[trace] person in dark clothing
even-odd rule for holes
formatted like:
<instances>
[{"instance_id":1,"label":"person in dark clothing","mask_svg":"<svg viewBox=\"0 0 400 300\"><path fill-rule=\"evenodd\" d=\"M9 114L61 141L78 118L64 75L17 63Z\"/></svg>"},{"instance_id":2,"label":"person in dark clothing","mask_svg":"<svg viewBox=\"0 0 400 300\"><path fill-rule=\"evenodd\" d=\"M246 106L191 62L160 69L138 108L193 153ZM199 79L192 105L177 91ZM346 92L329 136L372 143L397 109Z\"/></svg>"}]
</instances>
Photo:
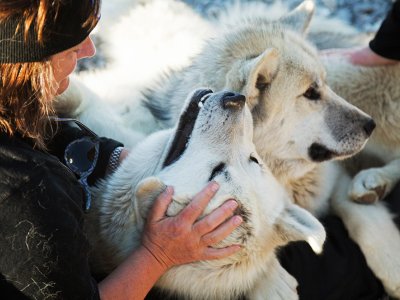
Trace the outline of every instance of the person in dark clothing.
<instances>
[{"instance_id":1,"label":"person in dark clothing","mask_svg":"<svg viewBox=\"0 0 400 300\"><path fill-rule=\"evenodd\" d=\"M204 259L214 259L227 256L241 249L236 245L220 249L208 247L224 238L242 222L241 217L233 215L238 203L230 199L202 220L195 221L199 216L218 188L218 183L212 182L195 196L187 207L175 217L166 217L165 212L172 198L173 188L169 187L159 196L150 212L142 237L142 243L122 264L100 282L96 282L91 273L88 260L91 249L83 229L84 209L90 211L88 185L112 172L116 165L127 153L119 142L104 138L99 138L82 124L57 118L53 109L53 99L68 87L70 75L79 59L94 55L95 49L89 35L99 20L100 0L12 0L0 2L0 250L0 299L141 299L167 269L176 265Z\"/></svg>"},{"instance_id":2,"label":"person in dark clothing","mask_svg":"<svg viewBox=\"0 0 400 300\"><path fill-rule=\"evenodd\" d=\"M396 0L393 5L390 11L388 12L379 29L372 40L366 46L347 49L328 49L320 52L322 56L339 55L347 58L352 63L356 65L369 66L377 66L395 64L400 62L400 0Z\"/></svg>"},{"instance_id":3,"label":"person in dark clothing","mask_svg":"<svg viewBox=\"0 0 400 300\"><path fill-rule=\"evenodd\" d=\"M371 40L369 44L369 48L376 54L392 62L392 63L400 61L400 0L396 0L393 5L391 9L382 23L380 27L373 40Z\"/></svg>"}]
</instances>

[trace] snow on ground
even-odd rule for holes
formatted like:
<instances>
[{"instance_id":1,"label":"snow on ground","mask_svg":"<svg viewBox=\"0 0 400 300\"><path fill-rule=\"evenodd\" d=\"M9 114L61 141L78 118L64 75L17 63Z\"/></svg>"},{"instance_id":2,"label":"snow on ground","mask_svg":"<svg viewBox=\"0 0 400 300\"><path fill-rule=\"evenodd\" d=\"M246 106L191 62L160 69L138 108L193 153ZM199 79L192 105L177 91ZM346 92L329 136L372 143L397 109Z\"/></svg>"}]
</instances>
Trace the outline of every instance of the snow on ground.
<instances>
[{"instance_id":1,"label":"snow on ground","mask_svg":"<svg viewBox=\"0 0 400 300\"><path fill-rule=\"evenodd\" d=\"M373 31L377 29L381 20L389 9L392 2L391 0L316 0L315 2L317 6L317 13L327 16L336 17L340 18L351 24L362 31ZM184 0L184 2L188 3L199 13L207 17L217 14L219 9L223 8L226 3L232 2L235 0ZM294 7L302 1L300 0L282 0L280 1L290 6L288 7ZM270 3L274 2L277 0L265 0L261 2ZM249 2L258 0L246 0Z\"/></svg>"},{"instance_id":2,"label":"snow on ground","mask_svg":"<svg viewBox=\"0 0 400 300\"><path fill-rule=\"evenodd\" d=\"M392 0L315 0L317 7L316 14L326 17L333 17L338 18L353 26L359 30L365 32L376 31L391 6ZM103 0L102 14L103 16L101 21L107 25L100 25L98 31L103 30L109 26L111 26L121 18L126 16L135 5L150 3L153 0ZM198 14L206 19L215 17L221 9L237 0L176 0L182 2L190 7ZM100 69L106 67L110 57L107 57L102 48L103 41L98 38L96 32L92 35L98 49L97 54L94 58L82 60L78 66L78 71L87 70ZM240 0L243 2L254 2L258 1L270 4L279 1L291 8L302 2L302 0ZM142 31L144 36L146 33L146 26L140 26L139 23L137 28L126 28L127 35L130 30L137 31ZM121 9L121 7L126 7L126 9ZM175 34L179 35L179 31Z\"/></svg>"}]
</instances>

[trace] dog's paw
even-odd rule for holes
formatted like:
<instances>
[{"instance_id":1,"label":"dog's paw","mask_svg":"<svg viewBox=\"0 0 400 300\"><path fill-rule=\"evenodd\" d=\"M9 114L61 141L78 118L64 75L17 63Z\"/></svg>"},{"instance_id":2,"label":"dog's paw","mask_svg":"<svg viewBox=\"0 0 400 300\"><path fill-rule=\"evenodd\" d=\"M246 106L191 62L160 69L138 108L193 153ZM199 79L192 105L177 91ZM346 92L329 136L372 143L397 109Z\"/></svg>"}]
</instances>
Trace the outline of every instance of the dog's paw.
<instances>
[{"instance_id":1,"label":"dog's paw","mask_svg":"<svg viewBox=\"0 0 400 300\"><path fill-rule=\"evenodd\" d=\"M356 202L365 203L373 203L383 198L388 192L393 184L384 171L380 168L371 168L360 172L354 177L350 186L349 195L352 200Z\"/></svg>"},{"instance_id":2,"label":"dog's paw","mask_svg":"<svg viewBox=\"0 0 400 300\"><path fill-rule=\"evenodd\" d=\"M254 300L295 300L299 299L297 288L298 284L296 279L292 276L276 261L273 267L268 269L268 275L260 279L252 291L248 296L249 299Z\"/></svg>"}]
</instances>

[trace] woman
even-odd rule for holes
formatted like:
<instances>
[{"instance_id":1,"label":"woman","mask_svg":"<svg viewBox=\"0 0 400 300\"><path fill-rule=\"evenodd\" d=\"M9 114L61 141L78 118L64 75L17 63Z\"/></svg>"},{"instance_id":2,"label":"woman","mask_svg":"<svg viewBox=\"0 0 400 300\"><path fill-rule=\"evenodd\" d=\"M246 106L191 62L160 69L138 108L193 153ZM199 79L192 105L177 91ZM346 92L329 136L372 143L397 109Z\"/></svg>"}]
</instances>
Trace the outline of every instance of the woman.
<instances>
[{"instance_id":1,"label":"woman","mask_svg":"<svg viewBox=\"0 0 400 300\"><path fill-rule=\"evenodd\" d=\"M143 234L141 246L137 249L116 269L99 283L92 278L88 262L90 250L83 228L83 205L86 199L85 186L77 180L77 176L62 164L64 159L83 150L76 141L86 135L86 131L54 123L53 98L68 88L68 77L75 68L78 59L94 55L95 49L89 34L98 21L100 0L11 0L0 2L0 230L0 294L12 299L28 298L37 299L142 299L162 274L172 266L197 260L221 258L232 254L240 249L235 245L222 249L215 249L208 246L223 239L242 222L240 216L232 216L237 205L234 200L229 200L204 219L195 221L219 187L214 181L196 195L189 206L175 217L165 217L165 212L171 200L173 188L169 187L156 201L151 211ZM93 183L110 171L109 166L126 156L126 151L120 151L121 144L113 140L102 138L99 145L97 164L86 175L89 183Z\"/></svg>"}]
</instances>

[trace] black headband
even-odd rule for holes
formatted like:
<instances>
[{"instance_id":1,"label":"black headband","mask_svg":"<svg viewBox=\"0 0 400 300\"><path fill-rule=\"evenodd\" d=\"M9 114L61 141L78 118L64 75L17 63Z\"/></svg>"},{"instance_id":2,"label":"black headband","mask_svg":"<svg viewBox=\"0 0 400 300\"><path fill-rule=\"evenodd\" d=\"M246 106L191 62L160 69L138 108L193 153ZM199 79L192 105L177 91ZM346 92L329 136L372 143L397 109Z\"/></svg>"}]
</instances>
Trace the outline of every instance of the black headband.
<instances>
[{"instance_id":1,"label":"black headband","mask_svg":"<svg viewBox=\"0 0 400 300\"><path fill-rule=\"evenodd\" d=\"M36 62L41 61L52 55L70 48L82 42L89 34L94 26L82 26L92 14L98 14L98 7L94 7L96 2L92 0L70 0L63 1L59 10L56 18L49 18L46 23L44 29L44 40L43 44L39 44L37 34L33 26L31 26L26 39L24 39L23 24L22 16L16 15L8 19L0 21L0 63L13 63ZM16 28L20 28L17 33ZM85 5L84 9L81 8Z\"/></svg>"}]
</instances>

